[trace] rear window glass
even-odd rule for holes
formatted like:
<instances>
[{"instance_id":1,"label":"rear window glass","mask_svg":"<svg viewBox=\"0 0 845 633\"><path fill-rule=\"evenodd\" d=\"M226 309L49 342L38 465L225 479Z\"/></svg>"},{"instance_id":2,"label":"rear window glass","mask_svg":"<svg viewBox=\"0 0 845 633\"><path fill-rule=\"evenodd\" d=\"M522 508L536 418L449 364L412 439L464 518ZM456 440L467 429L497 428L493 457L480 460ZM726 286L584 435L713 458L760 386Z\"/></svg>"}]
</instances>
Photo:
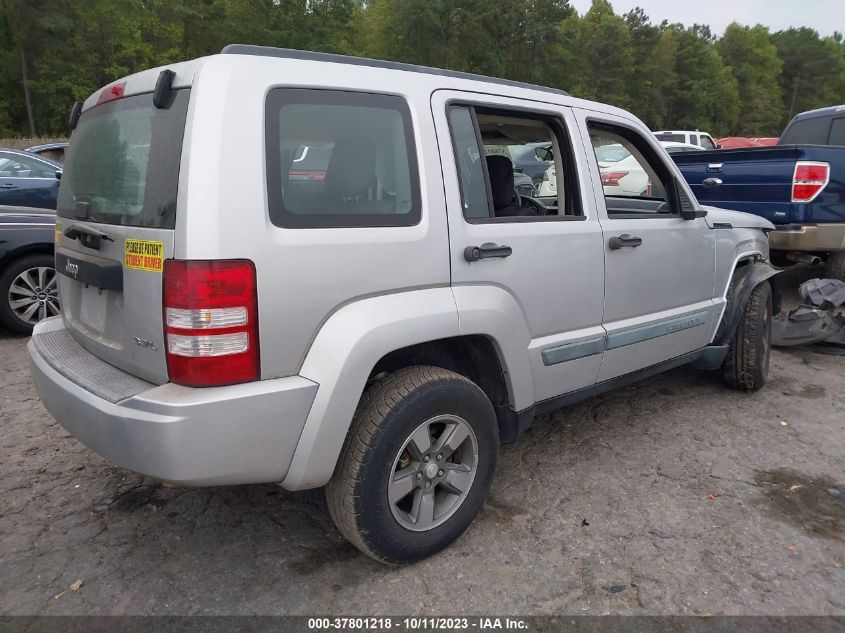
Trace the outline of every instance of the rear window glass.
<instances>
[{"instance_id":1,"label":"rear window glass","mask_svg":"<svg viewBox=\"0 0 845 633\"><path fill-rule=\"evenodd\" d=\"M845 146L845 117L834 119L831 125L829 145L840 146Z\"/></svg>"},{"instance_id":2,"label":"rear window glass","mask_svg":"<svg viewBox=\"0 0 845 633\"><path fill-rule=\"evenodd\" d=\"M655 135L657 139L661 141L682 142L687 142L684 134L659 133Z\"/></svg>"},{"instance_id":3,"label":"rear window glass","mask_svg":"<svg viewBox=\"0 0 845 633\"><path fill-rule=\"evenodd\" d=\"M830 127L830 119L826 117L818 117L796 121L789 125L782 138L779 144L783 145L788 144L816 144L823 145L827 143L828 137L828 131Z\"/></svg>"},{"instance_id":4,"label":"rear window glass","mask_svg":"<svg viewBox=\"0 0 845 633\"><path fill-rule=\"evenodd\" d=\"M279 226L293 228L315 228L369 226L406 226L418 223L420 218L420 201L414 143L408 106L401 97L330 90L281 88L270 91L267 100L266 134L268 197L271 222Z\"/></svg>"},{"instance_id":5,"label":"rear window glass","mask_svg":"<svg viewBox=\"0 0 845 633\"><path fill-rule=\"evenodd\" d=\"M151 93L124 98L93 107L83 114L73 135L67 153L58 199L57 212L59 216L108 224L171 229L175 227L177 187L186 115L190 90L177 90L169 108L159 109L153 105Z\"/></svg>"}]
</instances>

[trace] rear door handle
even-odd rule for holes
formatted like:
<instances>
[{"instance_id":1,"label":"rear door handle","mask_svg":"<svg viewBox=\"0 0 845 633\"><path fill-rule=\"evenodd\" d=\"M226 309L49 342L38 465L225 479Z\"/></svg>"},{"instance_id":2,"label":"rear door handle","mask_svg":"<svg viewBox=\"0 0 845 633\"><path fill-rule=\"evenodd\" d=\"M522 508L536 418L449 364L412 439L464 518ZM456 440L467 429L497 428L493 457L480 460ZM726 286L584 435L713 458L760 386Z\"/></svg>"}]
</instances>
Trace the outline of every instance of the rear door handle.
<instances>
[{"instance_id":1,"label":"rear door handle","mask_svg":"<svg viewBox=\"0 0 845 633\"><path fill-rule=\"evenodd\" d=\"M464 257L467 262L472 262L488 258L504 258L512 255L512 248L505 245L498 245L494 243L485 243L479 246L467 246L464 251Z\"/></svg>"},{"instance_id":2,"label":"rear door handle","mask_svg":"<svg viewBox=\"0 0 845 633\"><path fill-rule=\"evenodd\" d=\"M709 163L706 168L706 171L710 173L717 172L721 172L723 167L723 163Z\"/></svg>"},{"instance_id":3,"label":"rear door handle","mask_svg":"<svg viewBox=\"0 0 845 633\"><path fill-rule=\"evenodd\" d=\"M719 178L712 177L704 179L702 183L705 188L709 189L713 189L717 188L721 186L723 181Z\"/></svg>"},{"instance_id":4,"label":"rear door handle","mask_svg":"<svg viewBox=\"0 0 845 633\"><path fill-rule=\"evenodd\" d=\"M18 187L14 184L10 183L3 183L5 184L0 184L0 188L5 189L11 189L16 188Z\"/></svg>"},{"instance_id":5,"label":"rear door handle","mask_svg":"<svg viewBox=\"0 0 845 633\"><path fill-rule=\"evenodd\" d=\"M618 250L625 247L637 247L641 245L643 240L640 237L632 236L628 234L621 234L623 235L611 237L608 242L609 248L612 250Z\"/></svg>"}]
</instances>

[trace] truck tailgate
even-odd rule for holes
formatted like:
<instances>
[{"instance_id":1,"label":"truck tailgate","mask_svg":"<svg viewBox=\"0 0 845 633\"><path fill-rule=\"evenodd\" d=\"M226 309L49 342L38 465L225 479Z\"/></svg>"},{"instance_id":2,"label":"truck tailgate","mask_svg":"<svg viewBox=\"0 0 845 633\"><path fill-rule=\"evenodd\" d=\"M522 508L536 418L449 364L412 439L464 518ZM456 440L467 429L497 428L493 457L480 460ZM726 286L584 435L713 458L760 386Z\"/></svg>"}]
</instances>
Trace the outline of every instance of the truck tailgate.
<instances>
[{"instance_id":1,"label":"truck tailgate","mask_svg":"<svg viewBox=\"0 0 845 633\"><path fill-rule=\"evenodd\" d=\"M673 154L672 156L700 202L729 209L748 212L765 218L776 224L845 223L845 147L806 145L774 146ZM827 186L811 203L792 203L792 181L797 161L827 162L830 166L830 178ZM710 179L717 179L722 182L718 185Z\"/></svg>"}]
</instances>

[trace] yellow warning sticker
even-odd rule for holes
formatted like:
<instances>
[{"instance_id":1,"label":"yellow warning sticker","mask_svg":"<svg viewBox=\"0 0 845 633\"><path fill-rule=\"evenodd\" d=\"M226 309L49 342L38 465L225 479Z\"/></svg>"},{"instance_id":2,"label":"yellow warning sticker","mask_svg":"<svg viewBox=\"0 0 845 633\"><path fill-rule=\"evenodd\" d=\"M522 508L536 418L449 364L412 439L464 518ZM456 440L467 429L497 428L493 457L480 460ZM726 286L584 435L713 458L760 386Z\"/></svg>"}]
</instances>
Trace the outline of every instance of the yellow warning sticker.
<instances>
[{"instance_id":1,"label":"yellow warning sticker","mask_svg":"<svg viewBox=\"0 0 845 633\"><path fill-rule=\"evenodd\" d=\"M61 242L62 233L61 224L57 223L55 225L55 243L58 244Z\"/></svg>"},{"instance_id":2,"label":"yellow warning sticker","mask_svg":"<svg viewBox=\"0 0 845 633\"><path fill-rule=\"evenodd\" d=\"M161 273L163 271L164 251L164 246L162 241L154 241L126 239L125 243L124 266L127 268Z\"/></svg>"}]
</instances>

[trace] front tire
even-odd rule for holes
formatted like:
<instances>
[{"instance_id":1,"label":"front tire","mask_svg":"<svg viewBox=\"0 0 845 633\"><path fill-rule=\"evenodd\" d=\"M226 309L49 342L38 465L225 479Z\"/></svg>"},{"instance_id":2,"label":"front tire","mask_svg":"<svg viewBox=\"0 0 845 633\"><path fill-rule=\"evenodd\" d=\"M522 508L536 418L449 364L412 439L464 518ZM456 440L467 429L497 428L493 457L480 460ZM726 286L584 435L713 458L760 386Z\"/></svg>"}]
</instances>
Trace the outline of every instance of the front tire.
<instances>
[{"instance_id":1,"label":"front tire","mask_svg":"<svg viewBox=\"0 0 845 633\"><path fill-rule=\"evenodd\" d=\"M767 280L754 287L743 310L743 314L730 342L728 352L722 367L722 373L725 384L731 388L748 392L753 392L762 388L767 381L770 359L772 316L772 290Z\"/></svg>"},{"instance_id":2,"label":"front tire","mask_svg":"<svg viewBox=\"0 0 845 633\"><path fill-rule=\"evenodd\" d=\"M481 508L495 470L499 443L496 417L490 401L476 384L459 374L438 367L416 366L400 370L380 380L367 390L357 410L339 462L326 490L329 511L340 532L361 551L374 559L390 564L403 564L418 561L443 549L461 535Z\"/></svg>"}]
</instances>

